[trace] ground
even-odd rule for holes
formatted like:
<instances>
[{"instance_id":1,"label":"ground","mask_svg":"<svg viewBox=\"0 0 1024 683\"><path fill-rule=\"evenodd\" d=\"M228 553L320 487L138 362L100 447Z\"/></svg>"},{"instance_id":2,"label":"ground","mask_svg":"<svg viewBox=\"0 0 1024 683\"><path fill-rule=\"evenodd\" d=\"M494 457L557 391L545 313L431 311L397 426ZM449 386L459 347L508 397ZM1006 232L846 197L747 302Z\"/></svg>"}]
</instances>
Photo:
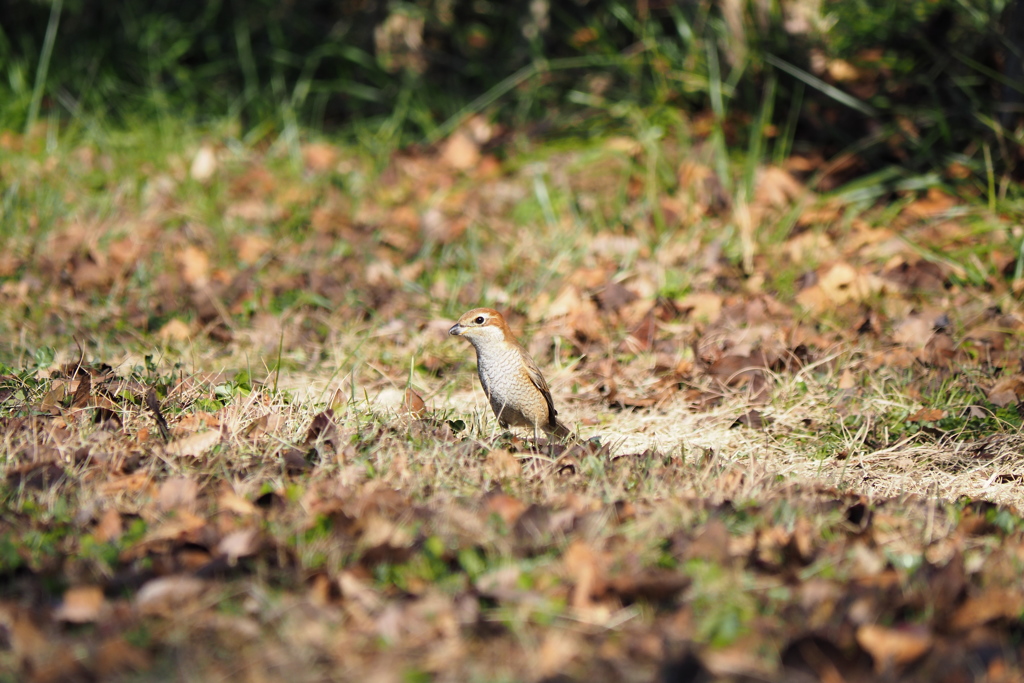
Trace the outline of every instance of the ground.
<instances>
[{"instance_id":1,"label":"ground","mask_svg":"<svg viewBox=\"0 0 1024 683\"><path fill-rule=\"evenodd\" d=\"M822 160L797 156L749 175L746 190L727 194L699 151L667 140L655 152L625 137L552 146L524 140L499 158L463 130L436 147L376 158L327 142L247 147L226 130L162 132L147 139L99 131L54 145L44 126L33 135L3 137L7 248L1 256L0 492L0 680L732 681L1020 680L1024 524L1021 519L1021 275L1019 214L999 210L952 166L927 191L822 193ZM587 441L554 445L498 428L476 381L471 347L445 333L459 313L480 304L501 309L549 379L560 416Z\"/></svg>"}]
</instances>

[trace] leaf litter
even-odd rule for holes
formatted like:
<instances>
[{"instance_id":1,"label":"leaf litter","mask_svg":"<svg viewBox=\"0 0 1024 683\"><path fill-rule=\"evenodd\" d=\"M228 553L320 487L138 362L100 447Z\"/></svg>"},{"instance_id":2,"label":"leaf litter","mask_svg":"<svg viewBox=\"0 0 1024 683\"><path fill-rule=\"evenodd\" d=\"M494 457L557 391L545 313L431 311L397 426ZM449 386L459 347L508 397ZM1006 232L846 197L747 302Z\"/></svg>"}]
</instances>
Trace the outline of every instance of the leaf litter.
<instances>
[{"instance_id":1,"label":"leaf litter","mask_svg":"<svg viewBox=\"0 0 1024 683\"><path fill-rule=\"evenodd\" d=\"M118 196L103 213L91 205L83 171L108 174L90 154L25 168L35 183L63 183L70 210L41 236L15 235L0 265L4 325L24 332L5 351L0 393L2 511L0 515L0 668L28 681L155 678L259 680L466 680L1009 681L1021 678L1019 565L1024 552L1020 342L1024 319L1007 223L938 188L859 208L802 181L826 162L805 156L762 170L746 205L732 201L699 151L675 162L677 185L658 196L662 229L644 201L644 149L625 138L587 152L553 152L530 165L496 158L477 120L436 148L397 153L374 180L367 162L323 141L302 146L299 173L266 151L207 143L171 155L137 197ZM545 369L561 413L592 441L575 445L537 444L493 424L464 351L445 338L449 318L484 301L500 307ZM593 224L581 241L566 198Z\"/></svg>"}]
</instances>

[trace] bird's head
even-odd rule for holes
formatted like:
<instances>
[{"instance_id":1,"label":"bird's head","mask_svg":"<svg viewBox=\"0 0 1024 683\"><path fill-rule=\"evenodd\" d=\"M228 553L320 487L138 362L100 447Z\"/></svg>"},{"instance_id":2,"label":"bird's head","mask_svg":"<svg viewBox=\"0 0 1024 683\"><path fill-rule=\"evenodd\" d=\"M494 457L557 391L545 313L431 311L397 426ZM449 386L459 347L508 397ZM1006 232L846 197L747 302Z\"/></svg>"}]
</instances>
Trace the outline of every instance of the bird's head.
<instances>
[{"instance_id":1,"label":"bird's head","mask_svg":"<svg viewBox=\"0 0 1024 683\"><path fill-rule=\"evenodd\" d=\"M464 313L455 325L450 328L449 335L463 336L474 344L485 343L491 341L506 341L514 338L504 318L498 311L488 308L477 308Z\"/></svg>"}]
</instances>

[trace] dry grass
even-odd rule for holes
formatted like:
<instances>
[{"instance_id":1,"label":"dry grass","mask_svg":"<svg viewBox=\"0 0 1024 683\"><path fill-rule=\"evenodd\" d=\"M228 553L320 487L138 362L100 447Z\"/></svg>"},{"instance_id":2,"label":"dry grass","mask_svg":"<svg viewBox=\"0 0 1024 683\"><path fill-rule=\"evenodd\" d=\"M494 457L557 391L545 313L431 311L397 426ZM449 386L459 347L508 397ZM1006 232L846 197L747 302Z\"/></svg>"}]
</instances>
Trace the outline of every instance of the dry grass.
<instances>
[{"instance_id":1,"label":"dry grass","mask_svg":"<svg viewBox=\"0 0 1024 683\"><path fill-rule=\"evenodd\" d=\"M986 652L1013 677L1024 659L1014 638L1024 603L1018 584L1021 547L1020 418L1013 409L1024 313L1004 277L995 236L986 288L969 286L963 273L923 259L889 230L964 250L997 228L930 212L938 200L861 211L806 195L785 208L758 199L747 206L769 227L800 205L808 212L794 234L739 249L731 214L695 188L643 188L644 164L612 148L552 155L528 168L460 175L427 153L394 159L379 183L357 161L339 160L339 170L296 169L237 146L220 150L213 180L195 180L180 142L139 197L117 193L97 210L88 174L128 182L86 153L22 168L36 184L61 183L72 209L41 238L22 233L0 263L0 324L13 331L0 351L0 574L8 588L0 592L0 679L412 681L672 680L673 667L692 667L724 680L803 680L823 672L807 647L835 649L829 665L852 682L884 674L939 681L937 671L971 671ZM469 347L446 336L451 317L478 303L501 306L546 372L562 418L590 442L541 447L498 428L477 383ZM643 203L654 190L677 221L660 235ZM610 226L575 239L588 205ZM170 430L165 440L146 397L151 389ZM425 399L423 413L406 408L407 387Z\"/></svg>"}]
</instances>

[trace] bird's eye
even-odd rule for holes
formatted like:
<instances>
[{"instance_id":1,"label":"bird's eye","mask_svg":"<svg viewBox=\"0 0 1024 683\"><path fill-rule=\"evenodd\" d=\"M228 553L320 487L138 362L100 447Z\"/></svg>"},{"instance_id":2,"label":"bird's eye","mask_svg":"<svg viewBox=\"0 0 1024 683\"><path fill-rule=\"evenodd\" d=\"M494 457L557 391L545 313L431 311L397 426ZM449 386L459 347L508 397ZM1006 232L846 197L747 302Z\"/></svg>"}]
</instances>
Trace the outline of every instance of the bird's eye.
<instances>
[{"instance_id":1,"label":"bird's eye","mask_svg":"<svg viewBox=\"0 0 1024 683\"><path fill-rule=\"evenodd\" d=\"M478 316L474 321L474 323L478 325L482 325L486 319L482 316Z\"/></svg>"}]
</instances>

